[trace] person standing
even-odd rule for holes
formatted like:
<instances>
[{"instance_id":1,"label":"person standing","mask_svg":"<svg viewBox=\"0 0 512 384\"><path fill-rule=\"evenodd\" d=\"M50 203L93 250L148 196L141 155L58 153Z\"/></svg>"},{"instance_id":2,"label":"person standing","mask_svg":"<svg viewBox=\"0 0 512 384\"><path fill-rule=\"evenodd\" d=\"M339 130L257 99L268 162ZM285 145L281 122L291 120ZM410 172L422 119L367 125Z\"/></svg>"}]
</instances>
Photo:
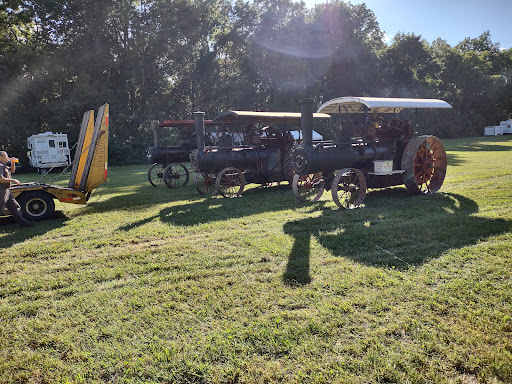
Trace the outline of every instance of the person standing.
<instances>
[{"instance_id":1,"label":"person standing","mask_svg":"<svg viewBox=\"0 0 512 384\"><path fill-rule=\"evenodd\" d=\"M7 208L17 223L22 227L34 226L35 224L25 219L22 215L20 206L13 196L9 189L11 182L17 185L21 183L18 180L11 177L11 173L15 172L17 158L9 158L9 157L6 151L0 151L0 214L3 214L4 205Z\"/></svg>"}]
</instances>

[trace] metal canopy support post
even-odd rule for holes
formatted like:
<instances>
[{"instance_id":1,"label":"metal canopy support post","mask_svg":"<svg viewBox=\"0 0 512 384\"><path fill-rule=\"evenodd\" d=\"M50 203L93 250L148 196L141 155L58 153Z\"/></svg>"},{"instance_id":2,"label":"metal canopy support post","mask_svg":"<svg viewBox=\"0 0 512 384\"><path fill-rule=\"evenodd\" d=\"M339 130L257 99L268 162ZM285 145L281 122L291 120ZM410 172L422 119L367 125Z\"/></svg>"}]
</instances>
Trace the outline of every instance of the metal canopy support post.
<instances>
[{"instance_id":1,"label":"metal canopy support post","mask_svg":"<svg viewBox=\"0 0 512 384\"><path fill-rule=\"evenodd\" d=\"M305 148L312 148L313 114L313 104L314 102L312 98L305 98L300 100L301 110L301 127L303 134L303 144Z\"/></svg>"},{"instance_id":2,"label":"metal canopy support post","mask_svg":"<svg viewBox=\"0 0 512 384\"><path fill-rule=\"evenodd\" d=\"M204 122L205 112L194 112L193 114L195 123L197 142L198 151L199 153L203 153L205 148L205 126Z\"/></svg>"},{"instance_id":3,"label":"metal canopy support post","mask_svg":"<svg viewBox=\"0 0 512 384\"><path fill-rule=\"evenodd\" d=\"M363 130L363 139L365 142L367 138L368 122L368 114L369 108L365 106L364 109L364 123Z\"/></svg>"}]
</instances>

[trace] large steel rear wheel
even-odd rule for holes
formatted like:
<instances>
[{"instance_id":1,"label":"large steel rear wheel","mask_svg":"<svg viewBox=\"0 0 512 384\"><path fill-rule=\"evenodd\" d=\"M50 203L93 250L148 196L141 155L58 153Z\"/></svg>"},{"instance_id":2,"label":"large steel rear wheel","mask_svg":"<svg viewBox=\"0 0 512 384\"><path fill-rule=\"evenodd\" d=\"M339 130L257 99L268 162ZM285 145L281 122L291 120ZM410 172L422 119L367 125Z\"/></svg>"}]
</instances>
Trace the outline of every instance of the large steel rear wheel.
<instances>
[{"instance_id":1,"label":"large steel rear wheel","mask_svg":"<svg viewBox=\"0 0 512 384\"><path fill-rule=\"evenodd\" d=\"M151 185L156 186L154 187L161 186L163 183L163 176L164 168L162 164L158 163L155 163L149 168L148 173L148 180Z\"/></svg>"},{"instance_id":2,"label":"large steel rear wheel","mask_svg":"<svg viewBox=\"0 0 512 384\"><path fill-rule=\"evenodd\" d=\"M216 182L216 188L219 193L223 196L227 198L232 198L240 196L242 194L245 184L245 179L243 173L239 169L232 167L227 167L220 171L217 177Z\"/></svg>"},{"instance_id":3,"label":"large steel rear wheel","mask_svg":"<svg viewBox=\"0 0 512 384\"><path fill-rule=\"evenodd\" d=\"M163 178L166 185L170 188L178 188L183 187L187 185L189 180L189 172L187 168L183 164L179 163L170 163L165 169L163 173Z\"/></svg>"},{"instance_id":4,"label":"large steel rear wheel","mask_svg":"<svg viewBox=\"0 0 512 384\"><path fill-rule=\"evenodd\" d=\"M331 190L332 196L334 201L339 208L352 209L359 207L363 202L366 195L367 187L366 180L362 172L354 168L346 168L339 171L333 179Z\"/></svg>"},{"instance_id":5,"label":"large steel rear wheel","mask_svg":"<svg viewBox=\"0 0 512 384\"><path fill-rule=\"evenodd\" d=\"M195 182L196 190L202 195L213 195L217 192L216 187L216 178L214 174L198 172L195 178Z\"/></svg>"},{"instance_id":6,"label":"large steel rear wheel","mask_svg":"<svg viewBox=\"0 0 512 384\"><path fill-rule=\"evenodd\" d=\"M298 200L304 202L309 201L313 202L319 200L323 194L325 188L324 184L324 180L321 172L313 174L299 175L295 174L293 178L292 187L293 191L295 195Z\"/></svg>"},{"instance_id":7,"label":"large steel rear wheel","mask_svg":"<svg viewBox=\"0 0 512 384\"><path fill-rule=\"evenodd\" d=\"M420 136L411 140L407 145L404 151L401 162L401 166L404 171L403 180L406 187L415 194L429 194L437 192L442 186L446 174L447 166L447 159L446 152L442 143L436 136Z\"/></svg>"}]
</instances>

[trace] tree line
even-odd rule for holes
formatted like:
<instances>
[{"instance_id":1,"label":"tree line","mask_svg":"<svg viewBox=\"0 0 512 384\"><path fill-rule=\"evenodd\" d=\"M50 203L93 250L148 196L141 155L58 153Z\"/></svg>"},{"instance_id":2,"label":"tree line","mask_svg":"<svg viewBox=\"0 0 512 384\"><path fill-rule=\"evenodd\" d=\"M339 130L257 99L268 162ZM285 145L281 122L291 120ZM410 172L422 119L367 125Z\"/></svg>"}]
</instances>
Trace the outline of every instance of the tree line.
<instances>
[{"instance_id":1,"label":"tree line","mask_svg":"<svg viewBox=\"0 0 512 384\"><path fill-rule=\"evenodd\" d=\"M298 111L300 97L313 97L318 101L344 96L439 98L452 104L453 110L420 112L417 119L428 132L443 137L481 136L483 126L496 124L512 114L512 51L493 42L489 30L452 46L441 38L430 43L413 33L399 33L387 45L374 13L364 4L358 5L336 0L309 9L303 3L288 0L11 0L0 2L0 145L18 156L26 151L26 138L33 134L48 131L67 133L72 143L76 141L83 112L109 102L111 114L111 161L119 163L142 161L146 149L152 145L151 120L192 119L192 111L203 110L210 119L225 109L279 111Z\"/></svg>"}]
</instances>

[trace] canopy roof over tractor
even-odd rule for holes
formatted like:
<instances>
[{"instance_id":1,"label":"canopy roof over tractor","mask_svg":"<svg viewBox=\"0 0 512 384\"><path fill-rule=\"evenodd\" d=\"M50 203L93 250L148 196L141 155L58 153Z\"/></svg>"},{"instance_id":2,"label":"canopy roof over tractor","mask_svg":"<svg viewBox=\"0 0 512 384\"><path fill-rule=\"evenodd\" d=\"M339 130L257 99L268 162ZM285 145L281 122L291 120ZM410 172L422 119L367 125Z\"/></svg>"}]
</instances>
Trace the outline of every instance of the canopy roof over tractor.
<instances>
[{"instance_id":1,"label":"canopy roof over tractor","mask_svg":"<svg viewBox=\"0 0 512 384\"><path fill-rule=\"evenodd\" d=\"M164 120L166 121L159 122L158 125L160 127L182 128L187 127L194 127L195 125L195 121L193 120L182 120L178 121L168 120ZM210 120L206 120L204 121L205 125L212 125L212 121Z\"/></svg>"},{"instance_id":2,"label":"canopy roof over tractor","mask_svg":"<svg viewBox=\"0 0 512 384\"><path fill-rule=\"evenodd\" d=\"M301 113L283 112L264 112L242 111L237 111L229 110L221 113L213 119L213 123L223 123L230 122L234 123L239 122L264 123L278 122L291 123L299 123L301 118ZM330 119L330 115L323 113L314 113L312 118L321 119Z\"/></svg>"},{"instance_id":3,"label":"canopy roof over tractor","mask_svg":"<svg viewBox=\"0 0 512 384\"><path fill-rule=\"evenodd\" d=\"M442 100L436 99L420 99L398 98L355 97L340 97L328 101L320 106L317 112L328 113L334 114L335 113L347 114L371 112L372 113L398 113L406 108L422 108L426 109L433 108L451 108L451 105Z\"/></svg>"}]
</instances>

